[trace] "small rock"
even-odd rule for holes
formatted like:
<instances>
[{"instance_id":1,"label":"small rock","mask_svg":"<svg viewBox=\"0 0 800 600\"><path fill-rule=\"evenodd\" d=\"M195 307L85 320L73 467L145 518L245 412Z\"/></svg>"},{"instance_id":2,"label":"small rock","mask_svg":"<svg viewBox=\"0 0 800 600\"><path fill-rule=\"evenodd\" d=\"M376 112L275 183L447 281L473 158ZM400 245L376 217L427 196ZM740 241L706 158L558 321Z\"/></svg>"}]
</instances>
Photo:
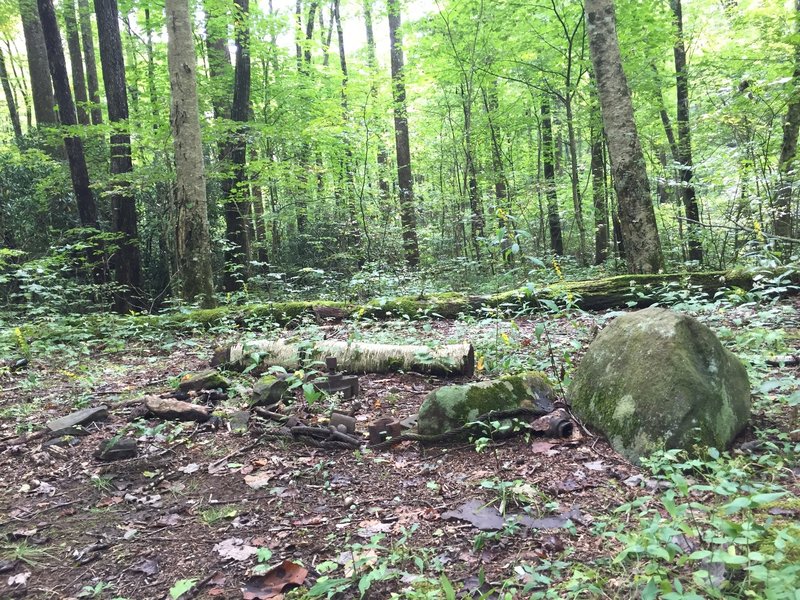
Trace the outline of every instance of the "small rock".
<instances>
[{"instance_id":1,"label":"small rock","mask_svg":"<svg viewBox=\"0 0 800 600\"><path fill-rule=\"evenodd\" d=\"M266 407L273 406L279 403L288 390L289 384L285 378L270 374L261 377L256 383L253 388L253 392L251 397L250 406L262 406Z\"/></svg>"},{"instance_id":2,"label":"small rock","mask_svg":"<svg viewBox=\"0 0 800 600\"><path fill-rule=\"evenodd\" d=\"M178 390L183 392L218 389L226 389L230 386L230 382L226 378L219 374L216 370L211 369L197 373L191 373L184 376L181 380L178 386Z\"/></svg>"},{"instance_id":3,"label":"small rock","mask_svg":"<svg viewBox=\"0 0 800 600\"><path fill-rule=\"evenodd\" d=\"M232 415L229 422L231 429L234 433L243 433L247 431L249 419L251 415L249 411L238 411Z\"/></svg>"},{"instance_id":4,"label":"small rock","mask_svg":"<svg viewBox=\"0 0 800 600\"><path fill-rule=\"evenodd\" d=\"M160 398L156 396L147 396L144 403L150 413L160 418L172 420L205 422L209 419L210 415L206 408L186 402L167 398Z\"/></svg>"},{"instance_id":5,"label":"small rock","mask_svg":"<svg viewBox=\"0 0 800 600\"><path fill-rule=\"evenodd\" d=\"M46 441L42 444L42 448L59 447L65 448L77 446L81 442L80 438L74 436L68 435L63 435L58 437L54 437Z\"/></svg>"},{"instance_id":6,"label":"small rock","mask_svg":"<svg viewBox=\"0 0 800 600\"><path fill-rule=\"evenodd\" d=\"M106 405L102 405L97 407L84 409L77 411L65 416L49 421L46 426L52 432L56 432L68 428L87 424L96 421L104 420L108 418L108 409Z\"/></svg>"},{"instance_id":7,"label":"small rock","mask_svg":"<svg viewBox=\"0 0 800 600\"><path fill-rule=\"evenodd\" d=\"M130 438L110 438L102 442L94 455L98 460L105 461L114 461L132 458L138 456L138 448L135 440Z\"/></svg>"}]
</instances>

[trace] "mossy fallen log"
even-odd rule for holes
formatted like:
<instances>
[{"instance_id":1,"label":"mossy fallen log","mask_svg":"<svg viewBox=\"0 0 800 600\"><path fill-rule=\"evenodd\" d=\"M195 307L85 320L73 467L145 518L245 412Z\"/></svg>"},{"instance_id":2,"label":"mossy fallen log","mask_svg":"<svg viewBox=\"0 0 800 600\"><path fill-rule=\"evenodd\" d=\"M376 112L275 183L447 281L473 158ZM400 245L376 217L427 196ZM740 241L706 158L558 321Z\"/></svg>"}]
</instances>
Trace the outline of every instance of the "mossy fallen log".
<instances>
[{"instance_id":1,"label":"mossy fallen log","mask_svg":"<svg viewBox=\"0 0 800 600\"><path fill-rule=\"evenodd\" d=\"M352 373L383 373L399 371L412 371L436 375L461 375L472 377L475 368L474 349L470 344L460 344L440 345L432 348L420 345L397 345L327 340L305 343L294 343L281 339L277 340L256 340L233 345L216 351L211 365L225 365L234 369L244 369L255 361L262 369L279 365L288 371L321 363L328 357L335 357L340 370Z\"/></svg>"},{"instance_id":2,"label":"mossy fallen log","mask_svg":"<svg viewBox=\"0 0 800 600\"><path fill-rule=\"evenodd\" d=\"M252 322L267 319L283 325L308 318L324 322L329 319L354 318L370 319L413 318L455 318L462 314L473 314L490 309L509 311L536 311L550 310L549 301L586 310L597 310L634 307L645 308L659 301L661 292L667 291L670 285L690 286L700 292L712 293L724 287L751 290L754 286L754 274L748 270L690 273L635 275L622 275L587 281L565 281L539 287L525 287L492 295L470 295L458 293L433 294L426 297L400 297L377 300L361 305L343 302L319 301L296 301L221 307L168 315L161 317L163 325L179 327L207 327L226 322L245 328ZM800 283L800 274L794 274L793 283Z\"/></svg>"}]
</instances>

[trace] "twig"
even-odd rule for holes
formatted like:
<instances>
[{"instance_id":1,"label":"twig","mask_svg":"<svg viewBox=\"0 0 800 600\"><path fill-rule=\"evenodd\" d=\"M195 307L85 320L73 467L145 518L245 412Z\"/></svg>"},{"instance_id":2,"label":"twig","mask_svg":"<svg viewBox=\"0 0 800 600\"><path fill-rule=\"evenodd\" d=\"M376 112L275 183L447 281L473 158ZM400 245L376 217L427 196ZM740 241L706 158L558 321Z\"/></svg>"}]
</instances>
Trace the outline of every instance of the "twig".
<instances>
[{"instance_id":1,"label":"twig","mask_svg":"<svg viewBox=\"0 0 800 600\"><path fill-rule=\"evenodd\" d=\"M226 462L232 458L249 451L257 447L261 444L261 441L259 440L241 448L212 463L210 463L207 470L211 473L222 464Z\"/></svg>"}]
</instances>

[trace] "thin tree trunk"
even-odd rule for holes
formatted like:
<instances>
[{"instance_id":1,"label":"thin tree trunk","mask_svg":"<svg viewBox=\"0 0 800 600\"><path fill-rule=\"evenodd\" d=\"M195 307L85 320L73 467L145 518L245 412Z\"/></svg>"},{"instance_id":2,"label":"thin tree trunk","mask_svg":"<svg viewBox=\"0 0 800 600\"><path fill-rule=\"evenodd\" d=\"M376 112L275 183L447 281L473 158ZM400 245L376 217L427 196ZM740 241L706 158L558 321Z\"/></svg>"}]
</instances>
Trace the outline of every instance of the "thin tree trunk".
<instances>
[{"instance_id":1,"label":"thin tree trunk","mask_svg":"<svg viewBox=\"0 0 800 600\"><path fill-rule=\"evenodd\" d=\"M11 122L16 140L19 141L22 137L22 130L14 96L10 83L6 67L4 55L0 49L0 82L2 85Z\"/></svg>"},{"instance_id":2,"label":"thin tree trunk","mask_svg":"<svg viewBox=\"0 0 800 600\"><path fill-rule=\"evenodd\" d=\"M52 0L38 0L38 8L47 51L48 60L60 117L62 125L69 127L77 124L76 111L70 89L66 63L62 47L62 41ZM96 202L90 188L89 176L81 138L68 133L64 139L73 188L77 203L80 222L83 227L98 227Z\"/></svg>"},{"instance_id":3,"label":"thin tree trunk","mask_svg":"<svg viewBox=\"0 0 800 600\"><path fill-rule=\"evenodd\" d=\"M563 241L555 179L555 161L553 143L553 134L550 99L545 95L541 102L542 132L542 160L543 172L546 190L548 223L550 238L550 248L557 255L564 255Z\"/></svg>"},{"instance_id":4,"label":"thin tree trunk","mask_svg":"<svg viewBox=\"0 0 800 600\"><path fill-rule=\"evenodd\" d=\"M141 291L141 270L135 196L126 176L133 171L131 152L131 138L129 133L127 91L122 45L119 27L117 0L94 0L97 19L100 55L109 121L114 128L110 139L112 184L115 190L111 198L113 230L122 236L118 243L119 248L114 261L115 279L120 289L115 292L115 311L124 314L139 306Z\"/></svg>"},{"instance_id":5,"label":"thin tree trunk","mask_svg":"<svg viewBox=\"0 0 800 600\"><path fill-rule=\"evenodd\" d=\"M495 195L497 202L500 225L504 231L501 246L504 262L513 262L513 254L512 249L517 242L516 234L513 222L513 205L504 166L503 154L501 146L500 132L495 120L495 116L498 110L497 81L491 81L489 93L484 88L482 92L490 134L492 153L492 164L495 182Z\"/></svg>"},{"instance_id":6,"label":"thin tree trunk","mask_svg":"<svg viewBox=\"0 0 800 600\"><path fill-rule=\"evenodd\" d=\"M795 157L797 152L798 132L800 125L800 42L795 41L794 48L793 96L789 103L783 125L783 135L778 168L780 179L778 188L776 193L774 229L776 235L791 238L793 233L793 223L792 198L795 178ZM800 0L795 0L795 10L796 30L800 35ZM787 258L790 253L791 248L787 247Z\"/></svg>"},{"instance_id":7,"label":"thin tree trunk","mask_svg":"<svg viewBox=\"0 0 800 600\"><path fill-rule=\"evenodd\" d=\"M72 76L72 81L78 122L83 125L90 125L90 120L87 105L88 100L79 33L77 24L74 0L63 0L63 12Z\"/></svg>"},{"instance_id":8,"label":"thin tree trunk","mask_svg":"<svg viewBox=\"0 0 800 600\"><path fill-rule=\"evenodd\" d=\"M628 269L634 273L656 273L663 267L663 260L644 158L637 133L630 92L622 66L616 29L613 0L585 0L586 25L591 55L611 161L613 179L620 211L620 219Z\"/></svg>"},{"instance_id":9,"label":"thin tree trunk","mask_svg":"<svg viewBox=\"0 0 800 600\"><path fill-rule=\"evenodd\" d=\"M579 187L578 162L578 155L577 144L574 126L574 121L572 103L572 97L568 95L566 98L565 105L568 134L568 140L570 155L570 174L571 190L575 219L579 234L579 263L583 265L586 258L586 230L583 218L582 200Z\"/></svg>"},{"instance_id":10,"label":"thin tree trunk","mask_svg":"<svg viewBox=\"0 0 800 600\"><path fill-rule=\"evenodd\" d=\"M84 57L86 69L86 77L91 108L90 112L92 123L96 125L102 123L102 111L100 105L99 86L93 39L93 35L91 23L91 14L88 0L78 0L79 17Z\"/></svg>"},{"instance_id":11,"label":"thin tree trunk","mask_svg":"<svg viewBox=\"0 0 800 600\"><path fill-rule=\"evenodd\" d=\"M234 291L240 289L249 276L250 250L249 227L251 203L246 173L247 143L245 125L239 125L232 133L230 144L233 173L223 183L225 202L226 237L229 249L225 255L226 266L223 284L225 291ZM235 0L237 8L236 23L236 55L233 98L231 110L231 119L237 123L246 123L250 112L251 70L249 44L249 0ZM231 269L231 265L236 265L238 269Z\"/></svg>"},{"instance_id":12,"label":"thin tree trunk","mask_svg":"<svg viewBox=\"0 0 800 600\"><path fill-rule=\"evenodd\" d=\"M370 93L374 102L378 101L378 78L379 74L375 48L375 42L371 10L373 0L364 0L364 9L363 7L367 44L367 59L371 75ZM389 155L384 138L385 127L380 120L377 132L377 158L376 156L379 194L382 207L387 207L390 194L390 187L386 175Z\"/></svg>"},{"instance_id":13,"label":"thin tree trunk","mask_svg":"<svg viewBox=\"0 0 800 600\"><path fill-rule=\"evenodd\" d=\"M166 0L166 24L168 35L168 58L171 92L171 120L175 158L177 185L175 202L177 211L177 236L176 249L181 291L183 298L190 301L198 297L205 308L214 306L210 240L207 211L205 178L196 83L196 59L188 0Z\"/></svg>"},{"instance_id":14,"label":"thin tree trunk","mask_svg":"<svg viewBox=\"0 0 800 600\"><path fill-rule=\"evenodd\" d=\"M55 102L49 67L48 58L44 36L37 6L37 0L19 0L20 11L24 34L35 117L37 125L54 125L58 123L55 111Z\"/></svg>"},{"instance_id":15,"label":"thin tree trunk","mask_svg":"<svg viewBox=\"0 0 800 600\"><path fill-rule=\"evenodd\" d=\"M402 47L402 37L400 32L401 20L399 0L387 0L390 41L391 68L393 87L395 140L402 233L405 260L410 267L416 267L419 262L419 250L417 237L409 136L404 77L404 59Z\"/></svg>"},{"instance_id":16,"label":"thin tree trunk","mask_svg":"<svg viewBox=\"0 0 800 600\"><path fill-rule=\"evenodd\" d=\"M693 167L689 113L689 92L685 45L684 44L681 0L669 0L674 15L677 31L677 35L674 46L674 56L676 75L677 118L678 147L680 170L680 190L687 218L687 232L689 252L689 260L703 263L703 252L700 237L700 217L695 188L692 182L693 172Z\"/></svg>"},{"instance_id":17,"label":"thin tree trunk","mask_svg":"<svg viewBox=\"0 0 800 600\"><path fill-rule=\"evenodd\" d=\"M592 192L595 228L595 264L600 265L608 258L609 234L608 211L606 197L605 176L603 150L603 137L600 122L599 108L595 103L596 117L592 119L591 138L591 162Z\"/></svg>"},{"instance_id":18,"label":"thin tree trunk","mask_svg":"<svg viewBox=\"0 0 800 600\"><path fill-rule=\"evenodd\" d=\"M17 50L15 42L13 52L11 44L7 39L5 43L9 58L9 62L11 66L11 75L13 76L12 89L15 93L16 99L16 92L14 82L19 86L19 91L22 97L25 108L26 124L27 131L30 131L32 127L32 118L30 98L27 86L26 79L22 73L22 67L20 66L18 71L18 57L20 54ZM19 109L19 102L17 106Z\"/></svg>"}]
</instances>

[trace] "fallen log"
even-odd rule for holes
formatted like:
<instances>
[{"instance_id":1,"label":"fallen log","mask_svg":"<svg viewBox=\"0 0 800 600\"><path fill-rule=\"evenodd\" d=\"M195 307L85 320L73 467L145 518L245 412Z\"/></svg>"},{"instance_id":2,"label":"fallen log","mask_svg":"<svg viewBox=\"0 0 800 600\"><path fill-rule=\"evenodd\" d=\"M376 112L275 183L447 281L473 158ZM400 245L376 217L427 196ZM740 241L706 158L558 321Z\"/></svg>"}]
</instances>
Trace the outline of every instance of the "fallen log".
<instances>
[{"instance_id":1,"label":"fallen log","mask_svg":"<svg viewBox=\"0 0 800 600\"><path fill-rule=\"evenodd\" d=\"M431 347L419 345L397 345L325 340L312 343L292 343L282 339L274 340L258 340L237 344L218 350L212 360L212 366L224 365L233 369L244 369L256 360L262 370L277 365L289 370L313 366L328 357L335 357L341 370L351 373L384 373L400 371L411 371L435 375L462 375L470 377L475 373L474 347L466 343Z\"/></svg>"},{"instance_id":2,"label":"fallen log","mask_svg":"<svg viewBox=\"0 0 800 600\"><path fill-rule=\"evenodd\" d=\"M474 314L487 309L539 312L553 310L548 300L586 310L600 310L612 308L645 308L659 301L661 293L671 285L690 286L699 292L713 293L722 288L738 288L751 291L759 282L758 274L743 270L690 273L650 274L628 274L587 281L564 281L538 287L525 287L492 295L471 295L459 293L444 293L421 297L399 297L391 299L374 300L364 305L330 301L304 301L275 302L242 306L226 306L166 315L162 317L138 317L157 319L160 325L170 327L208 327L223 322L232 322L246 329L252 320L269 319L281 325L307 318L323 321L332 313L337 321L343 318L381 319L394 318L456 318L460 314ZM800 272L787 272L785 279L795 285L800 283Z\"/></svg>"}]
</instances>

